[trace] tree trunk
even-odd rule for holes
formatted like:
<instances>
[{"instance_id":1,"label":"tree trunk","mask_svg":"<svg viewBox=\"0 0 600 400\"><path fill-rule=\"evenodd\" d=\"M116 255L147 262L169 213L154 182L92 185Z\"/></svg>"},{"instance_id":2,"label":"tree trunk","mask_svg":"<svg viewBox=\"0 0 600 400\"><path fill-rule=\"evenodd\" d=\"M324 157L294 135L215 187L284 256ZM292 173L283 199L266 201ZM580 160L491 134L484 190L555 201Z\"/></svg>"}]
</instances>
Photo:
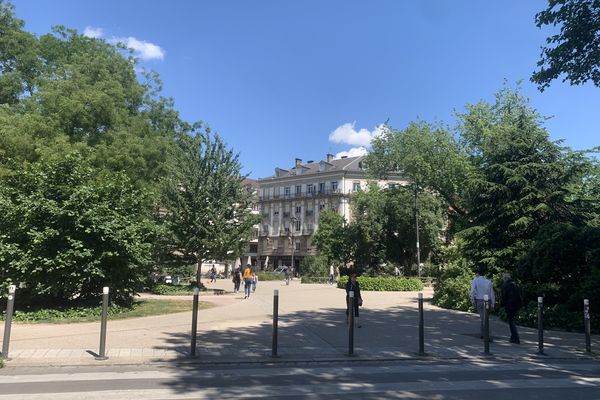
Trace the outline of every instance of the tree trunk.
<instances>
[{"instance_id":1,"label":"tree trunk","mask_svg":"<svg viewBox=\"0 0 600 400\"><path fill-rule=\"evenodd\" d=\"M197 280L198 286L199 288L201 283L202 277L201 268L202 264L202 260L201 259L197 259L197 274L196 278Z\"/></svg>"}]
</instances>

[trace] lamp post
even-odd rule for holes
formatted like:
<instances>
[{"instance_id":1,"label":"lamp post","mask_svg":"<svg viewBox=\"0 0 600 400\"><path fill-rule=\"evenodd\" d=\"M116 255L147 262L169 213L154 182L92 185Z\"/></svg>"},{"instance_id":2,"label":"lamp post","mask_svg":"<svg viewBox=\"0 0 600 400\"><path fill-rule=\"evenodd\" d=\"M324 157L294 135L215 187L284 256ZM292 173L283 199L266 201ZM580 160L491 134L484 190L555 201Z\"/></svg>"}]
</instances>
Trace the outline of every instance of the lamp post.
<instances>
[{"instance_id":1,"label":"lamp post","mask_svg":"<svg viewBox=\"0 0 600 400\"><path fill-rule=\"evenodd\" d=\"M295 272L294 260L295 246L295 242L294 232L296 228L296 224L298 220L294 215L290 219L291 224L290 228L291 242L292 249L291 250L291 260L292 274L296 273Z\"/></svg>"},{"instance_id":2,"label":"lamp post","mask_svg":"<svg viewBox=\"0 0 600 400\"><path fill-rule=\"evenodd\" d=\"M421 275L420 249L419 236L419 222L418 199L418 186L419 185L415 184L415 211L416 233L416 251L417 259L418 277L422 276Z\"/></svg>"}]
</instances>

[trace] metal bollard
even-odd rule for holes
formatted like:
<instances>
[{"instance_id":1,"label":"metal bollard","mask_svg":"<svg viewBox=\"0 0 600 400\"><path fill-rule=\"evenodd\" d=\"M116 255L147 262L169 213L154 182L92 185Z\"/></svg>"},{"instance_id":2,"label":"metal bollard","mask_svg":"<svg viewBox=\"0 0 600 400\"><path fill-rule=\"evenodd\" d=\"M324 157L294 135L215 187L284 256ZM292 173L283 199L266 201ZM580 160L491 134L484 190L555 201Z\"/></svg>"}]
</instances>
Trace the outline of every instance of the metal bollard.
<instances>
[{"instance_id":1,"label":"metal bollard","mask_svg":"<svg viewBox=\"0 0 600 400\"><path fill-rule=\"evenodd\" d=\"M590 318L589 303L589 299L584 299L584 317L585 335L586 351L587 353L591 353L591 329Z\"/></svg>"},{"instance_id":2,"label":"metal bollard","mask_svg":"<svg viewBox=\"0 0 600 400\"><path fill-rule=\"evenodd\" d=\"M419 324L419 355L425 355L424 346L424 325L423 302L423 293L418 293L418 302Z\"/></svg>"},{"instance_id":3,"label":"metal bollard","mask_svg":"<svg viewBox=\"0 0 600 400\"><path fill-rule=\"evenodd\" d=\"M350 290L348 302L349 306L349 310L348 319L349 329L348 356L354 356L354 292Z\"/></svg>"},{"instance_id":4,"label":"metal bollard","mask_svg":"<svg viewBox=\"0 0 600 400\"><path fill-rule=\"evenodd\" d=\"M490 304L488 295L484 295L484 354L489 355L490 353L490 349L489 318Z\"/></svg>"},{"instance_id":5,"label":"metal bollard","mask_svg":"<svg viewBox=\"0 0 600 400\"><path fill-rule=\"evenodd\" d=\"M6 312L4 331L2 351L1 358L8 361L12 359L9 358L9 348L11 329L12 322L12 318L14 311L14 306L16 286L14 285L10 285L8 291L8 298Z\"/></svg>"},{"instance_id":6,"label":"metal bollard","mask_svg":"<svg viewBox=\"0 0 600 400\"><path fill-rule=\"evenodd\" d=\"M106 355L106 340L107 324L107 320L109 297L109 287L103 287L102 305L101 324L100 340L99 351L99 355L94 359L99 360L105 360L109 358Z\"/></svg>"},{"instance_id":7,"label":"metal bollard","mask_svg":"<svg viewBox=\"0 0 600 400\"><path fill-rule=\"evenodd\" d=\"M273 320L272 343L272 352L271 357L275 358L278 357L278 312L279 294L279 290L275 288L274 292L273 305Z\"/></svg>"},{"instance_id":8,"label":"metal bollard","mask_svg":"<svg viewBox=\"0 0 600 400\"><path fill-rule=\"evenodd\" d=\"M191 350L190 357L196 357L197 330L198 308L199 292L199 288L194 288L193 301L192 317L191 338Z\"/></svg>"},{"instance_id":9,"label":"metal bollard","mask_svg":"<svg viewBox=\"0 0 600 400\"><path fill-rule=\"evenodd\" d=\"M544 345L543 324L543 297L538 297L538 354L544 354Z\"/></svg>"}]
</instances>

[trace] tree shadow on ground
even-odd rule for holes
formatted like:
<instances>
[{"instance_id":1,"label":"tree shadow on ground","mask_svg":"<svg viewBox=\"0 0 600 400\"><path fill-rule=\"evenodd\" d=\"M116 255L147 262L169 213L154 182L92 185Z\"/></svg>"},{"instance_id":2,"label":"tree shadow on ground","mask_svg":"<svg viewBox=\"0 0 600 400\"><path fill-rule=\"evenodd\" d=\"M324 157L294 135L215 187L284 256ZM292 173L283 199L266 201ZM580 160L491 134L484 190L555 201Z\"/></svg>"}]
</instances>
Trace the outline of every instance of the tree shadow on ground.
<instances>
[{"instance_id":1,"label":"tree shadow on ground","mask_svg":"<svg viewBox=\"0 0 600 400\"><path fill-rule=\"evenodd\" d=\"M314 311L302 311L279 316L278 343L278 359L270 359L272 347L272 323L244 326L241 320L238 327L208 331L202 324L202 317L200 313L197 340L197 359L218 366L219 362L252 363L261 361L261 368L273 363L275 370L278 364L310 361L314 362L371 360L382 363L390 360L429 359L417 356L419 347L418 312L415 307L405 306L383 309L361 309L362 328L354 330L355 340L354 344L355 358L346 358L348 351L348 329L344 310L337 308L325 308ZM479 315L427 307L424 314L425 328L425 350L428 355L449 362L476 363L486 356L490 360L522 359L528 357L536 357L538 351L537 330L520 327L521 345L515 345L508 342L509 332L507 324L495 318L490 319L493 341L490 345L491 355L484 355L484 343L479 337ZM585 344L583 335L574 333L545 331L545 352L548 356L573 358L574 353L584 356ZM181 379L169 384L179 393L214 385L220 382L192 378L199 365L185 364L181 369ZM176 350L184 359L190 355L190 332L175 333L156 349ZM284 376L269 384L284 385L294 383L294 376ZM330 383L343 383L347 381L333 376ZM317 384L329 381L329 376L319 377ZM232 386L241 384L232 376ZM598 348L599 342L595 337L593 347ZM257 380L247 385L261 384Z\"/></svg>"}]
</instances>

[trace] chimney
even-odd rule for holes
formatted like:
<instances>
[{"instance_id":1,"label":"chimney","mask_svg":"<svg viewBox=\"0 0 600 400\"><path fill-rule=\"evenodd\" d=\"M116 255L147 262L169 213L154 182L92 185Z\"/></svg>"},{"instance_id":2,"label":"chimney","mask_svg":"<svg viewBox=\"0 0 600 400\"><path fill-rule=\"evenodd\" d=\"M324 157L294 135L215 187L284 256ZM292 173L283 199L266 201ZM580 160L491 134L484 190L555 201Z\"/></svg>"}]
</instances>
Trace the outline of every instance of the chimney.
<instances>
[{"instance_id":1,"label":"chimney","mask_svg":"<svg viewBox=\"0 0 600 400\"><path fill-rule=\"evenodd\" d=\"M333 161L334 157L334 155L333 154L329 154L329 152L326 156L326 159L328 163L331 163Z\"/></svg>"},{"instance_id":2,"label":"chimney","mask_svg":"<svg viewBox=\"0 0 600 400\"><path fill-rule=\"evenodd\" d=\"M295 166L296 168L300 167L302 163L302 159L296 158L295 161Z\"/></svg>"},{"instance_id":3,"label":"chimney","mask_svg":"<svg viewBox=\"0 0 600 400\"><path fill-rule=\"evenodd\" d=\"M341 159L345 159L349 157L347 156L341 156Z\"/></svg>"}]
</instances>

